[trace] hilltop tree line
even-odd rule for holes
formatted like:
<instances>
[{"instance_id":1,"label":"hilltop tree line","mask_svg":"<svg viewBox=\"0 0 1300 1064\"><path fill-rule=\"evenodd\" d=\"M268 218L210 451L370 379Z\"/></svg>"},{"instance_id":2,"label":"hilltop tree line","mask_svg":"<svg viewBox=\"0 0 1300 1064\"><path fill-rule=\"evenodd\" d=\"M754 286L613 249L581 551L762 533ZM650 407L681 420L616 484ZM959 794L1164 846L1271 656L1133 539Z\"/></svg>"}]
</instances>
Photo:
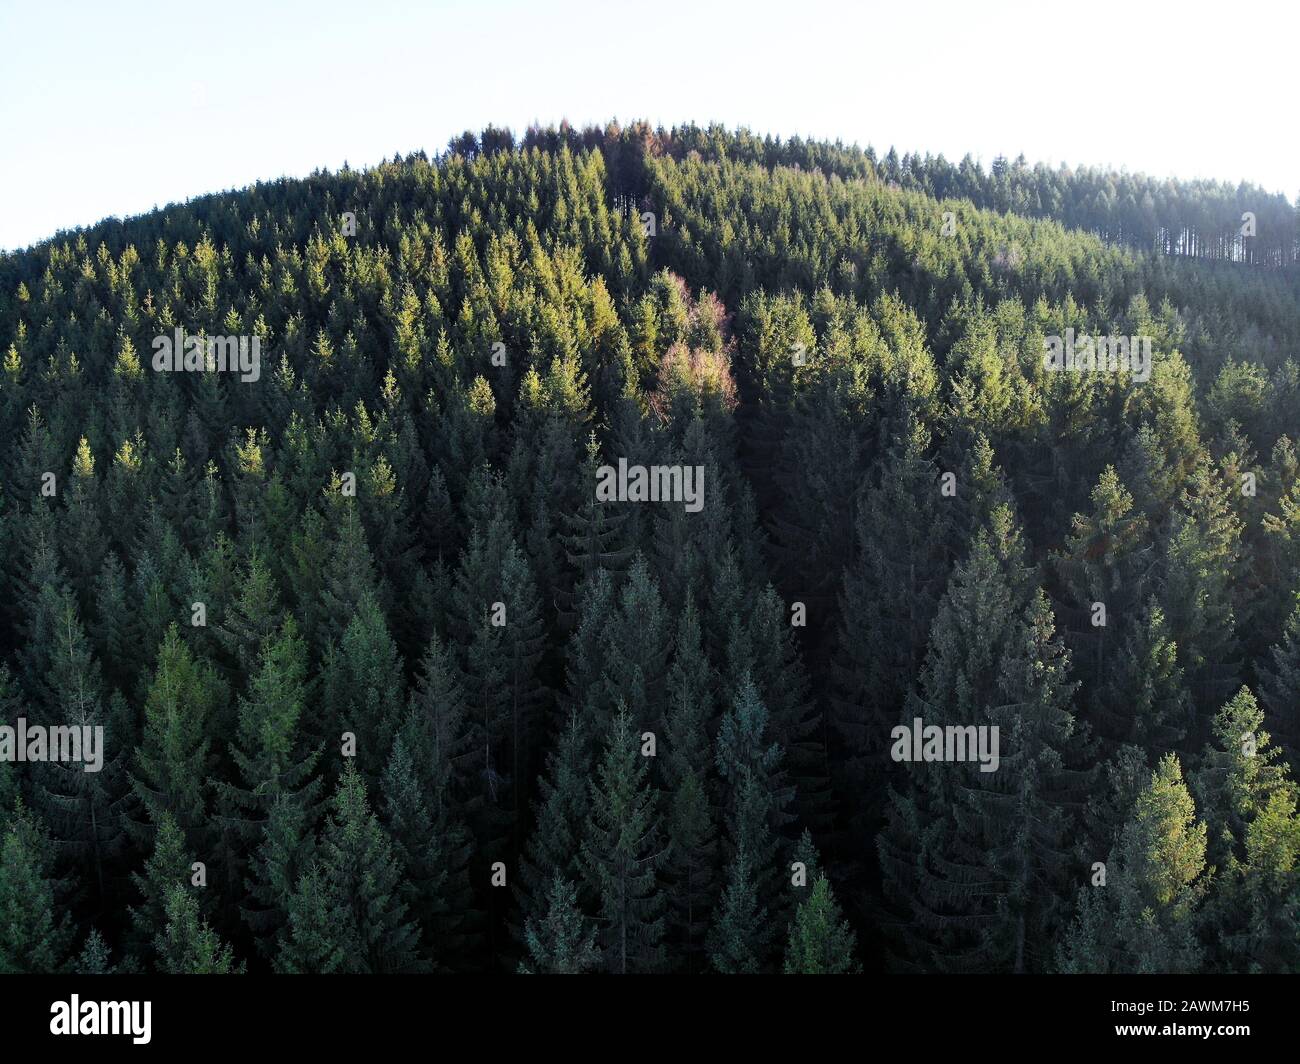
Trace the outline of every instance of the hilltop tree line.
<instances>
[{"instance_id":1,"label":"hilltop tree line","mask_svg":"<svg viewBox=\"0 0 1300 1064\"><path fill-rule=\"evenodd\" d=\"M598 149L623 161L629 141L639 150L681 161L690 155L708 161L756 164L770 170L782 167L818 172L847 181L878 182L919 191L938 199L966 200L981 208L1040 219L1054 219L1069 227L1093 233L1108 243L1175 256L1272 266L1294 264L1300 256L1297 209L1284 195L1248 182L1184 181L1092 167L1029 165L1022 153L1014 161L999 155L986 168L968 154L954 164L941 155L885 152L793 137L787 140L711 125L652 129L640 122L625 129L614 122L608 127L528 129L520 142L523 147ZM509 131L490 128L478 134L468 131L448 144L450 150L466 156L512 149L516 141Z\"/></svg>"},{"instance_id":2,"label":"hilltop tree line","mask_svg":"<svg viewBox=\"0 0 1300 1064\"><path fill-rule=\"evenodd\" d=\"M947 164L725 131L611 126L466 133L439 154L258 185L65 235L0 261L0 722L103 727L105 765L0 762L0 971L419 972L1295 971L1300 968L1300 367L1294 213L1282 200L1258 207L1261 235L1291 224L1289 244L1216 245L1229 215L1255 192L1097 173ZM261 376L153 371L152 340L175 331L261 337ZM893 761L890 730L919 717L932 724L999 727L1001 766ZM1044 339L1068 331L1151 337L1152 375L1045 370ZM704 509L599 499L598 469L616 463L703 467Z\"/></svg>"}]
</instances>

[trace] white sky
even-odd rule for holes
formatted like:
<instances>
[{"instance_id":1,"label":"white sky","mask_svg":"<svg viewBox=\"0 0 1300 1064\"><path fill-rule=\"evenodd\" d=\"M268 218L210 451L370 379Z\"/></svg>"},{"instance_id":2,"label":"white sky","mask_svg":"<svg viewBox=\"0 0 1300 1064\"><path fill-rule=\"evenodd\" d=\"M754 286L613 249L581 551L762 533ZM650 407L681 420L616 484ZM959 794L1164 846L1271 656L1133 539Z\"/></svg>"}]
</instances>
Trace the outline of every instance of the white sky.
<instances>
[{"instance_id":1,"label":"white sky","mask_svg":"<svg viewBox=\"0 0 1300 1064\"><path fill-rule=\"evenodd\" d=\"M986 164L1000 153L1053 163L1105 165L1167 176L1249 180L1294 199L1300 188L1300 139L1296 134L1299 7L1292 0L1205 2L939 2L935 0L754 2L574 0L361 0L172 2L0 0L0 249L21 247L68 228L251 182L349 163L358 167L413 150L440 151L452 134L494 123L520 130L530 122L713 121L783 136L799 135L945 154L954 162L968 151Z\"/></svg>"}]
</instances>

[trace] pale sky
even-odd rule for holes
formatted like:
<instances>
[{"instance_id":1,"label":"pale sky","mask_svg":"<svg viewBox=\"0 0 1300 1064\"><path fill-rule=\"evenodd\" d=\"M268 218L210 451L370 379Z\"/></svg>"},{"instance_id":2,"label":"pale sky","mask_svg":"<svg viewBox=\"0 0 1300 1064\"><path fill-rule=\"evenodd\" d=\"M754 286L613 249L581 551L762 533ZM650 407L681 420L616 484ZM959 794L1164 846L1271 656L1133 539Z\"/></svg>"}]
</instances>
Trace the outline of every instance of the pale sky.
<instances>
[{"instance_id":1,"label":"pale sky","mask_svg":"<svg viewBox=\"0 0 1300 1064\"><path fill-rule=\"evenodd\" d=\"M1300 188L1295 49L1300 9L1286 0L1055 3L1051 0L711 2L707 0L469 0L318 2L0 0L0 248L20 248L64 229L278 176L304 176L319 167L369 166L396 153L442 151L451 135L495 123L521 132L529 122L582 124L645 118L656 124L718 121L764 134L811 137L983 160L1023 153L1032 162L1102 165L1165 176L1250 180L1294 200Z\"/></svg>"}]
</instances>

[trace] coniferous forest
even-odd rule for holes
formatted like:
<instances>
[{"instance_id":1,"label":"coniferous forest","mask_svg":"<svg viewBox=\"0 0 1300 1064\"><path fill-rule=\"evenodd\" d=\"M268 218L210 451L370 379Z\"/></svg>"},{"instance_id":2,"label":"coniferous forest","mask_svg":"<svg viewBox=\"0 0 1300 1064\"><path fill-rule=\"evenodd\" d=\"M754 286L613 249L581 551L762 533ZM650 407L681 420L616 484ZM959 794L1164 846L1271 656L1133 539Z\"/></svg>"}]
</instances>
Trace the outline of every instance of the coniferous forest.
<instances>
[{"instance_id":1,"label":"coniferous forest","mask_svg":"<svg viewBox=\"0 0 1300 1064\"><path fill-rule=\"evenodd\" d=\"M984 166L701 126L467 131L443 152L261 184L74 231L0 258L0 857L0 971L24 973L1238 973L1300 971L1300 246L1295 206L1259 188L998 160Z\"/></svg>"}]
</instances>

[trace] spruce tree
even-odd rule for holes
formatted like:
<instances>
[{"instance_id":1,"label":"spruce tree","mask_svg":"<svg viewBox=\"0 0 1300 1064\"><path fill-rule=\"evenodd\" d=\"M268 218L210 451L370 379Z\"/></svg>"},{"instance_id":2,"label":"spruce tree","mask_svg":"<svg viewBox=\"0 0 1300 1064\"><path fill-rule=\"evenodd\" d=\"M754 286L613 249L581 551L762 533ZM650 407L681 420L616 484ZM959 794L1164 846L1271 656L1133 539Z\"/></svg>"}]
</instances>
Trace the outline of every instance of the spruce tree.
<instances>
[{"instance_id":1,"label":"spruce tree","mask_svg":"<svg viewBox=\"0 0 1300 1064\"><path fill-rule=\"evenodd\" d=\"M717 855L717 810L710 796L709 728L714 716L713 671L704 653L699 618L692 595L688 594L677 628L673 661L667 680L666 750L663 756L669 847L664 868L669 893L668 936L679 963L686 971L698 971L701 965L705 931L709 924Z\"/></svg>"},{"instance_id":2,"label":"spruce tree","mask_svg":"<svg viewBox=\"0 0 1300 1064\"><path fill-rule=\"evenodd\" d=\"M464 959L457 956L457 947L463 947L463 939L455 935L463 918L463 909L468 906L468 886L465 873L467 841L445 803L429 801L427 775L417 766L416 753L424 754L419 718L413 718L399 732L381 782L383 822L392 839L392 852L403 873L398 892L411 916L423 930L421 955L432 959L442 967L450 967Z\"/></svg>"},{"instance_id":3,"label":"spruce tree","mask_svg":"<svg viewBox=\"0 0 1300 1064\"><path fill-rule=\"evenodd\" d=\"M196 659L181 638L176 624L171 625L158 651L158 663L144 708L144 728L133 783L137 795L154 826L159 826L163 813L171 814L193 852L203 850L211 835L209 814L209 782L214 757L208 725L226 695L213 667Z\"/></svg>"},{"instance_id":4,"label":"spruce tree","mask_svg":"<svg viewBox=\"0 0 1300 1064\"><path fill-rule=\"evenodd\" d=\"M765 970L774 959L771 952L777 948L777 929L786 921L791 900L781 891L782 867L789 844L784 835L793 818L788 809L794 798L794 790L787 781L780 745L770 739L768 712L751 679L745 674L728 714L724 715L715 742L715 763L725 787L724 812L729 889L735 893L735 905L745 902L745 880L750 880L762 913L749 933L757 964ZM743 852L745 873L742 878L738 864ZM723 914L715 913L715 927Z\"/></svg>"},{"instance_id":5,"label":"spruce tree","mask_svg":"<svg viewBox=\"0 0 1300 1064\"><path fill-rule=\"evenodd\" d=\"M130 877L143 902L129 909L131 928L129 939L138 961L153 960L157 933L165 927L167 902L175 887L188 889L192 886L193 865L184 836L174 816L168 810L162 810L159 815L152 853L139 873L133 872Z\"/></svg>"},{"instance_id":6,"label":"spruce tree","mask_svg":"<svg viewBox=\"0 0 1300 1064\"><path fill-rule=\"evenodd\" d=\"M602 699L605 705L624 702L638 733L645 730L662 733L665 714L665 680L671 637L668 618L656 583L644 558L638 556L618 594L618 603L605 624L603 655L605 672Z\"/></svg>"},{"instance_id":7,"label":"spruce tree","mask_svg":"<svg viewBox=\"0 0 1300 1064\"><path fill-rule=\"evenodd\" d=\"M238 781L214 780L221 838L218 848L228 896L241 897L240 914L253 930L262 950L270 946L284 919L284 889L272 884L284 872L274 866L283 861L295 862L281 847L296 853L299 843L284 833L292 821L294 833L315 817L321 781L312 776L321 753L319 746L312 750L304 733L303 720L308 698L307 646L291 616L263 640L247 695L238 698L237 731L229 753L238 771ZM294 814L286 806L298 806Z\"/></svg>"},{"instance_id":8,"label":"spruce tree","mask_svg":"<svg viewBox=\"0 0 1300 1064\"><path fill-rule=\"evenodd\" d=\"M550 697L538 674L546 642L541 603L525 555L511 542L502 561L501 589L505 618L501 648L505 697L508 704L511 795L516 852L519 848L518 834L525 809L523 794L526 781L533 776L533 750Z\"/></svg>"},{"instance_id":9,"label":"spruce tree","mask_svg":"<svg viewBox=\"0 0 1300 1064\"><path fill-rule=\"evenodd\" d=\"M160 970L167 974L223 974L242 973L244 965L235 963L230 947L224 944L200 914L198 903L184 887L174 886L167 897L165 911L166 922L164 930L157 936L156 943Z\"/></svg>"},{"instance_id":10,"label":"spruce tree","mask_svg":"<svg viewBox=\"0 0 1300 1064\"><path fill-rule=\"evenodd\" d=\"M1300 819L1295 815L1299 790L1282 755L1264 728L1264 714L1248 688L1242 688L1215 716L1212 739L1192 777L1192 788L1204 812L1209 838L1207 857L1217 872L1203 915L1214 969L1237 971L1286 971L1298 955L1293 922L1300 878Z\"/></svg>"},{"instance_id":11,"label":"spruce tree","mask_svg":"<svg viewBox=\"0 0 1300 1064\"><path fill-rule=\"evenodd\" d=\"M754 974L763 969L770 948L771 928L768 910L760 904L756 879L748 852L742 848L738 850L729 864L726 883L717 907L715 922L710 930L707 945L710 960L715 969L722 974Z\"/></svg>"},{"instance_id":12,"label":"spruce tree","mask_svg":"<svg viewBox=\"0 0 1300 1064\"><path fill-rule=\"evenodd\" d=\"M912 424L904 439L895 439L880 466L878 477L858 497L855 525L857 556L845 572L839 604L841 621L832 662L834 721L843 745L842 783L858 795L850 812L858 839L870 839L885 798L883 774L874 770L887 754L888 731L898 716L913 678L920 672L931 627L951 564L948 526L950 519L939 491L939 471L927 454L929 435L920 424Z\"/></svg>"},{"instance_id":13,"label":"spruce tree","mask_svg":"<svg viewBox=\"0 0 1300 1064\"><path fill-rule=\"evenodd\" d=\"M591 785L591 798L581 846L583 871L598 906L601 950L605 971L620 974L654 971L661 965L665 899L655 876L663 857L655 793L649 785L649 759L642 756L639 738L626 707L620 703L607 731L604 752Z\"/></svg>"},{"instance_id":14,"label":"spruce tree","mask_svg":"<svg viewBox=\"0 0 1300 1064\"><path fill-rule=\"evenodd\" d=\"M105 707L100 673L80 623L73 597L66 591L60 596L47 688L58 701L39 714L40 722L50 726L73 728L82 739L82 762L49 760L31 766L31 791L34 809L57 840L55 853L78 868L100 905L108 898L112 867L127 845L123 822L129 784L122 769L122 751L132 733L127 712L118 700ZM97 767L87 772L93 757L84 744L88 735L96 745Z\"/></svg>"},{"instance_id":15,"label":"spruce tree","mask_svg":"<svg viewBox=\"0 0 1300 1064\"><path fill-rule=\"evenodd\" d=\"M581 883L581 840L590 805L588 785L590 745L577 712L571 712L568 723L547 756L547 770L538 780L539 798L536 809L535 824L526 844L520 868L520 907L525 921L530 918L542 919L551 898L555 877L559 876L576 885Z\"/></svg>"},{"instance_id":16,"label":"spruce tree","mask_svg":"<svg viewBox=\"0 0 1300 1064\"><path fill-rule=\"evenodd\" d=\"M1227 484L1204 463L1197 470L1172 519L1163 600L1189 688L1205 723L1213 709L1231 695L1240 681L1240 649L1237 601L1243 581L1242 525L1232 508L1233 485ZM1198 744L1204 741L1207 729L1203 726L1191 737Z\"/></svg>"},{"instance_id":17,"label":"spruce tree","mask_svg":"<svg viewBox=\"0 0 1300 1064\"><path fill-rule=\"evenodd\" d=\"M1142 726L1159 727L1160 721L1149 721L1146 714L1132 714L1130 702L1132 685L1154 679L1134 670L1138 663L1126 657L1136 640L1158 641L1148 652L1159 655L1159 629L1151 630L1155 614L1149 608L1146 617L1141 614L1153 583L1156 561L1145 515L1135 508L1133 497L1120 481L1113 467L1106 467L1091 494L1091 512L1075 514L1064 551L1053 558L1064 586L1057 612L1083 689L1082 701L1087 719L1096 727L1109 753L1118 742L1137 741L1132 732ZM1145 667L1156 662L1140 662Z\"/></svg>"},{"instance_id":18,"label":"spruce tree","mask_svg":"<svg viewBox=\"0 0 1300 1064\"><path fill-rule=\"evenodd\" d=\"M1105 884L1079 888L1074 919L1064 931L1057 952L1057 969L1069 973L1165 973L1197 971L1203 956L1196 937L1196 917L1206 889L1206 825L1196 820L1195 804L1184 783L1177 756L1169 754L1162 759L1138 799L1105 866Z\"/></svg>"},{"instance_id":19,"label":"spruce tree","mask_svg":"<svg viewBox=\"0 0 1300 1064\"><path fill-rule=\"evenodd\" d=\"M596 438L593 432L588 441L586 455L579 480L580 490L577 512L560 515L561 527L565 530L559 535L568 563L574 573L574 583L579 584L596 571L620 572L626 569L631 559L631 553L626 534L627 511L614 504L599 501L596 496L600 455Z\"/></svg>"},{"instance_id":20,"label":"spruce tree","mask_svg":"<svg viewBox=\"0 0 1300 1064\"><path fill-rule=\"evenodd\" d=\"M369 782L378 780L402 717L405 697L404 680L399 653L377 601L367 593L361 600L340 641L327 657L323 681L325 732L311 737L328 748L337 746L341 734L348 731L355 736L359 767Z\"/></svg>"},{"instance_id":21,"label":"spruce tree","mask_svg":"<svg viewBox=\"0 0 1300 1064\"><path fill-rule=\"evenodd\" d=\"M291 905L298 882L308 869L315 857L315 841L308 809L296 797L280 794L269 807L261 838L249 856L245 904L241 905L241 916L251 929L258 952L267 959L274 960L290 917Z\"/></svg>"},{"instance_id":22,"label":"spruce tree","mask_svg":"<svg viewBox=\"0 0 1300 1064\"><path fill-rule=\"evenodd\" d=\"M1050 607L1025 563L1023 543L1008 508L997 507L988 528L980 532L966 561L955 571L936 619L925 669L901 726L909 734L916 717L926 726L988 728L989 746L996 734L1000 749L998 767L919 760L906 764L902 787L892 792L887 824L878 841L886 896L898 915L888 926L899 963L926 967L1016 972L1042 969L1048 959L1041 954L1062 917L1059 903L1073 830L1071 812L1086 781L1068 763L1076 736L1068 653L1054 633Z\"/></svg>"},{"instance_id":23,"label":"spruce tree","mask_svg":"<svg viewBox=\"0 0 1300 1064\"><path fill-rule=\"evenodd\" d=\"M1293 766L1300 772L1300 593L1295 597L1295 607L1289 616L1280 641L1270 651L1269 658L1259 666L1260 677L1259 690L1261 700L1269 712L1268 725L1288 755Z\"/></svg>"},{"instance_id":24,"label":"spruce tree","mask_svg":"<svg viewBox=\"0 0 1300 1064\"><path fill-rule=\"evenodd\" d=\"M528 918L523 932L528 958L520 963L519 971L523 974L580 974L597 968L602 960L596 944L596 929L577 906L577 887L557 872L552 879L543 916Z\"/></svg>"},{"instance_id":25,"label":"spruce tree","mask_svg":"<svg viewBox=\"0 0 1300 1064\"><path fill-rule=\"evenodd\" d=\"M860 972L861 968L855 957L855 937L847 922L843 919L827 878L824 874L817 876L809 897L800 903L790 930L784 967L785 974L850 974Z\"/></svg>"},{"instance_id":26,"label":"spruce tree","mask_svg":"<svg viewBox=\"0 0 1300 1064\"><path fill-rule=\"evenodd\" d=\"M336 964L317 950L311 954L317 962L330 965L319 969L376 974L418 970L426 965L416 954L421 931L401 899L402 872L389 837L368 804L365 784L359 770L350 760L341 775L320 840L317 863L300 879L298 890L290 904L290 958L297 958L298 942L320 941L336 944L340 953ZM317 889L323 893L323 903L315 897Z\"/></svg>"},{"instance_id":27,"label":"spruce tree","mask_svg":"<svg viewBox=\"0 0 1300 1064\"><path fill-rule=\"evenodd\" d=\"M19 801L5 820L0 838L0 974L39 973L46 974L61 971L65 964L70 932L55 906L55 887L47 861L48 839L36 818Z\"/></svg>"}]
</instances>

